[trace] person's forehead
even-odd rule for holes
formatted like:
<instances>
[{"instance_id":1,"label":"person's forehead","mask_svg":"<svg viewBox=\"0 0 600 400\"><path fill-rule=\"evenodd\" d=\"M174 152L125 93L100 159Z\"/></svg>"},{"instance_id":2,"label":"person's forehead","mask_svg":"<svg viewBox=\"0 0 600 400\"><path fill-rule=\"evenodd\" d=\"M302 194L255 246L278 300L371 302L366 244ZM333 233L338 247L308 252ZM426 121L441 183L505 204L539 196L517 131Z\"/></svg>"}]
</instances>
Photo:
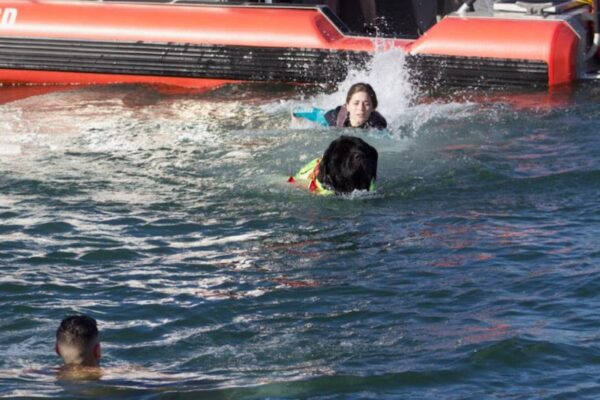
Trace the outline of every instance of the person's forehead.
<instances>
[{"instance_id":1,"label":"person's forehead","mask_svg":"<svg viewBox=\"0 0 600 400\"><path fill-rule=\"evenodd\" d=\"M370 97L368 93L364 91L360 91L355 93L351 96L351 100L370 100Z\"/></svg>"}]
</instances>

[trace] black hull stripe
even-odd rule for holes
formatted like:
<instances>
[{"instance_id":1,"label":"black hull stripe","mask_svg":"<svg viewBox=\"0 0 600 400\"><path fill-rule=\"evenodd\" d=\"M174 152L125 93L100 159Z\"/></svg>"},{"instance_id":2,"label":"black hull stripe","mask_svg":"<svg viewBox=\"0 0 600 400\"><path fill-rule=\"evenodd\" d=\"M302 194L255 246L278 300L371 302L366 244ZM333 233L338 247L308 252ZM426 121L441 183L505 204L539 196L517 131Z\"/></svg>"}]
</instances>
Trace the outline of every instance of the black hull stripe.
<instances>
[{"instance_id":1,"label":"black hull stripe","mask_svg":"<svg viewBox=\"0 0 600 400\"><path fill-rule=\"evenodd\" d=\"M252 81L270 81L308 83L334 83L344 80L350 68L366 68L372 57L371 53L336 50L236 46L133 42L106 42L53 39L0 38L0 68L6 69L152 76L163 77L179 77ZM548 86L548 67L546 63L526 60L515 60L429 55L408 55L405 60L416 82L426 85L477 86Z\"/></svg>"},{"instance_id":2,"label":"black hull stripe","mask_svg":"<svg viewBox=\"0 0 600 400\"><path fill-rule=\"evenodd\" d=\"M413 78L418 82L427 86L432 83L438 85L463 87L467 86L478 87L548 87L548 66L545 62L539 61L507 59L499 59L434 55L416 55L407 58L408 66L413 73Z\"/></svg>"},{"instance_id":3,"label":"black hull stripe","mask_svg":"<svg viewBox=\"0 0 600 400\"><path fill-rule=\"evenodd\" d=\"M130 75L141 75L260 81L276 81L310 83L324 83L340 81L345 77L349 68L364 68L371 58L370 53L314 49L291 49L239 46L199 45L166 43L124 42L103 42L45 39L0 38L0 68Z\"/></svg>"}]
</instances>

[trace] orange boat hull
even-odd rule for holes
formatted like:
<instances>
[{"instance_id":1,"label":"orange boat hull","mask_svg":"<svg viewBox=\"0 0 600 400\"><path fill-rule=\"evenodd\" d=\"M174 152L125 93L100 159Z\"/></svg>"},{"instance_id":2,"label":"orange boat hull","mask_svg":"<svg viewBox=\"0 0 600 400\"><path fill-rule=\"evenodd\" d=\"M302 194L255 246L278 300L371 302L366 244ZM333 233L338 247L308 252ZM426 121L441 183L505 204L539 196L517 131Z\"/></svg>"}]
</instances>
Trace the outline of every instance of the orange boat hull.
<instances>
[{"instance_id":1,"label":"orange boat hull","mask_svg":"<svg viewBox=\"0 0 600 400\"><path fill-rule=\"evenodd\" d=\"M232 82L283 82L309 84L335 83L343 80L351 68L367 68L374 53L382 49L399 48L407 51L407 65L413 69L415 80L445 84L474 85L529 85L552 86L569 83L579 78L578 61L581 39L566 21L539 19L468 18L446 17L418 39L384 38L376 39L351 35L326 8L175 3L171 4L119 2L0 0L0 84L86 84L109 83L154 83L197 88L209 88Z\"/></svg>"}]
</instances>

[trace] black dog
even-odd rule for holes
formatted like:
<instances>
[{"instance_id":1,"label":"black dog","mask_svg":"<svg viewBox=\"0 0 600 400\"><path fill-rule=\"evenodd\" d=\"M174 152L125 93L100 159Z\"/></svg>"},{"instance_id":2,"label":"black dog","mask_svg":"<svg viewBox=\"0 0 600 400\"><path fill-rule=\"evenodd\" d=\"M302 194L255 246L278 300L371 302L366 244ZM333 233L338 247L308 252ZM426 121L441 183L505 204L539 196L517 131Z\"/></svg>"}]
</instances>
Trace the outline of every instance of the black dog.
<instances>
[{"instance_id":1,"label":"black dog","mask_svg":"<svg viewBox=\"0 0 600 400\"><path fill-rule=\"evenodd\" d=\"M317 179L325 188L335 191L337 193L349 193L355 190L373 190L376 178L378 158L378 154L377 150L361 139L357 137L349 136L341 136L329 145L319 163Z\"/></svg>"}]
</instances>

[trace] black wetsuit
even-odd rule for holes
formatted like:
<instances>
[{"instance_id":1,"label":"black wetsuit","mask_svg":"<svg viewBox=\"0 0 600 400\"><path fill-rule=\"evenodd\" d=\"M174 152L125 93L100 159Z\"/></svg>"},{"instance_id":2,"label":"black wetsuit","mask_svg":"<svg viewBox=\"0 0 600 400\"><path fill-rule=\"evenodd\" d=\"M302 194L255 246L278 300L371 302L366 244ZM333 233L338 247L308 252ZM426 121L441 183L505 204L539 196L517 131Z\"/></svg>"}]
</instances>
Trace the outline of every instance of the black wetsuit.
<instances>
[{"instance_id":1,"label":"black wetsuit","mask_svg":"<svg viewBox=\"0 0 600 400\"><path fill-rule=\"evenodd\" d=\"M325 118L329 125L333 127L351 127L350 122L349 115L344 104L344 106L339 106L334 109L327 111L325 115ZM357 128L370 129L385 129L387 126L387 122L383 116L376 111L372 111L371 115L367 121Z\"/></svg>"}]
</instances>

